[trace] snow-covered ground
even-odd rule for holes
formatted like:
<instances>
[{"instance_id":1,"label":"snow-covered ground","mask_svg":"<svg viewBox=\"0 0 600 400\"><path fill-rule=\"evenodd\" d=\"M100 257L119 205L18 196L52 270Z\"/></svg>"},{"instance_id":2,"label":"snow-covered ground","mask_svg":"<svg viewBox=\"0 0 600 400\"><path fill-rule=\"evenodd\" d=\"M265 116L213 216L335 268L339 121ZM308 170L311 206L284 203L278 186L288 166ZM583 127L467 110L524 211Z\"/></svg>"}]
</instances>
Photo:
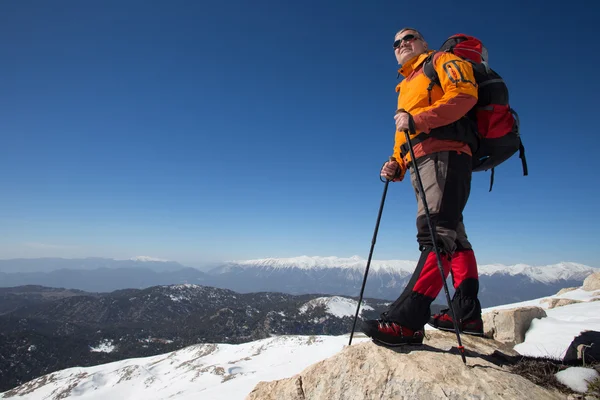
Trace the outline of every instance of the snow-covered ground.
<instances>
[{"instance_id":1,"label":"snow-covered ground","mask_svg":"<svg viewBox=\"0 0 600 400\"><path fill-rule=\"evenodd\" d=\"M11 392L0 394L0 398L15 398L20 400L55 399L101 400L108 399L212 399L244 399L259 381L268 381L290 377L312 364L332 356L348 344L349 335L336 336L279 336L239 345L217 344L201 344L158 356L125 360L87 368L72 368L50 374L32 381ZM547 318L534 320L524 342L514 347L519 353L526 355L562 358L573 339L583 330L600 330L600 300L600 291L592 292L576 289L560 295L519 303L485 309L483 312L529 305L536 305L546 309ZM325 305L327 312L337 315L354 315L356 302L333 297L313 300L304 306ZM559 375L559 379L577 391L593 373L588 369L575 369L565 371ZM550 309L544 299L551 298L572 299L583 302ZM107 351L111 344L103 343L94 351ZM361 335L353 339L353 345L369 339Z\"/></svg>"},{"instance_id":2,"label":"snow-covered ground","mask_svg":"<svg viewBox=\"0 0 600 400\"><path fill-rule=\"evenodd\" d=\"M512 304L494 307L482 310L483 313L496 310L528 306L537 306L544 309L548 317L533 320L523 343L517 345L513 348L522 355L537 357L545 357L562 360L574 338L586 330L600 331L600 291L586 291L579 288L559 295L549 296L544 298ZM599 376L595 370L589 368L571 367L556 374L558 381L576 391L584 393L587 389L587 382L591 381ZM548 308L550 299L570 299L582 302L562 306L551 309Z\"/></svg>"},{"instance_id":3,"label":"snow-covered ground","mask_svg":"<svg viewBox=\"0 0 600 400\"><path fill-rule=\"evenodd\" d=\"M530 328L523 343L516 345L514 349L523 355L539 357L546 357L558 359L563 358L572 340L584 330L591 330L600 331L600 300L600 292L585 291L580 288L555 296L550 296L534 300L488 308L481 311L484 313L495 310L529 306L537 306L543 308L547 314L546 318L533 320ZM547 299L569 299L581 301L581 303L572 304L549 309Z\"/></svg>"},{"instance_id":4,"label":"snow-covered ground","mask_svg":"<svg viewBox=\"0 0 600 400\"><path fill-rule=\"evenodd\" d=\"M77 399L81 400L132 399L156 400L161 399L195 400L199 399L224 400L243 399L259 381L269 381L290 377L314 363L334 355L348 344L349 335L339 336L281 336L238 345L218 344L201 344L163 355L125 360L87 368L70 368L35 380L21 387L15 395L24 394L15 398L21 400L48 399ZM352 344L363 342L368 339L355 337ZM0 398L8 398L9 392L5 392ZM33 388L34 392L26 393Z\"/></svg>"}]
</instances>

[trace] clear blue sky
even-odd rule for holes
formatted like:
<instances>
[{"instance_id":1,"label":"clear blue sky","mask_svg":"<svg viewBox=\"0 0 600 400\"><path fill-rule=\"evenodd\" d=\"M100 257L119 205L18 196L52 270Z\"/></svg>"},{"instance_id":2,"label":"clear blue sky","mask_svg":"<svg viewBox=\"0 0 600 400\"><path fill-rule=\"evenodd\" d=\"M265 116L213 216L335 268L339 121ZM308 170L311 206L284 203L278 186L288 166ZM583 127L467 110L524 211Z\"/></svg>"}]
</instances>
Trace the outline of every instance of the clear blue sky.
<instances>
[{"instance_id":1,"label":"clear blue sky","mask_svg":"<svg viewBox=\"0 0 600 400\"><path fill-rule=\"evenodd\" d=\"M491 66L503 75L511 91L511 103L520 116L531 176L523 177L518 156L497 170L494 190L488 194L489 173L476 173L464 219L480 263L524 263L540 265L570 260L600 267L597 161L600 135L597 125L599 81L594 74L599 63L597 22L600 6L590 1L526 1L485 2L450 6L447 1L412 2L386 1L140 1L1 1L0 6L0 258L51 256L162 257L194 265L220 260L307 255L367 257L383 188L377 173L393 149L397 66L392 49L393 35L404 26L420 28L431 47L438 47L450 34L462 32L480 37L489 49ZM408 181L390 185L374 255L376 259L417 259L414 194Z\"/></svg>"}]
</instances>

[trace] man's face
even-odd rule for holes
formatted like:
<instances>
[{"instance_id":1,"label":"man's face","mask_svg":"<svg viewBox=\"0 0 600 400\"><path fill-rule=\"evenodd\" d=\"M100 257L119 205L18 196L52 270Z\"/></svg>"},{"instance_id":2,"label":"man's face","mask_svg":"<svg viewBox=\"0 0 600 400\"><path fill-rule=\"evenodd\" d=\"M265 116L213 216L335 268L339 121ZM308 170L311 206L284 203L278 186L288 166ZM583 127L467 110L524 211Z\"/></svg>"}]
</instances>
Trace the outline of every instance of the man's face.
<instances>
[{"instance_id":1,"label":"man's face","mask_svg":"<svg viewBox=\"0 0 600 400\"><path fill-rule=\"evenodd\" d=\"M424 53L427 49L427 44L420 36L417 32L410 30L406 30L395 35L394 49L395 55L399 65L401 65L415 56Z\"/></svg>"}]
</instances>

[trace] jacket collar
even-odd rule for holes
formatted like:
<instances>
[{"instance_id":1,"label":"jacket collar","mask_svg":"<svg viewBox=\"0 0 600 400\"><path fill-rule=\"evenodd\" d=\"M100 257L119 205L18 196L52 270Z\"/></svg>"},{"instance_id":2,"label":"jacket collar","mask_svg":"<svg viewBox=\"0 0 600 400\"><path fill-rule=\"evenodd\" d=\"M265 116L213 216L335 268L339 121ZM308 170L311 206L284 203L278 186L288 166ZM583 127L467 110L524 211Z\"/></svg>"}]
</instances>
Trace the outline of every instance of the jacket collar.
<instances>
[{"instance_id":1,"label":"jacket collar","mask_svg":"<svg viewBox=\"0 0 600 400\"><path fill-rule=\"evenodd\" d=\"M400 69L398 70L399 74L403 75L404 77L408 76L422 64L429 55L435 51L429 50L426 52L416 56L407 61L405 64L401 65Z\"/></svg>"}]
</instances>

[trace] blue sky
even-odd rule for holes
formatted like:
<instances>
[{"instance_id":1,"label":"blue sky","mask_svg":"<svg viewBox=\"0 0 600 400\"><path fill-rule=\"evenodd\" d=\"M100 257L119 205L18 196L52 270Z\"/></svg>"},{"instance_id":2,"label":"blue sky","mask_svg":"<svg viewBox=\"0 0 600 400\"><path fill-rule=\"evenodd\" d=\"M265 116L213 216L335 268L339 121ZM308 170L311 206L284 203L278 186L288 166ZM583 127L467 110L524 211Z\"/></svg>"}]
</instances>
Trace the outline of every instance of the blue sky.
<instances>
[{"instance_id":1,"label":"blue sky","mask_svg":"<svg viewBox=\"0 0 600 400\"><path fill-rule=\"evenodd\" d=\"M531 175L523 178L517 156L497 170L494 190L488 194L489 173L475 173L464 222L480 263L524 263L540 265L569 260L600 267L597 166L595 160L600 141L594 118L599 85L593 74L598 64L596 21L600 6L585 2L534 1L484 2L450 11L447 2L414 3L385 1L137 1L24 1L0 2L0 94L1 176L0 215L0 258L51 256L101 256L122 258L145 254L196 265L222 260L306 255L367 257L383 188L377 173L393 149L397 66L391 46L395 32L405 26L417 27L434 49L453 33L464 32L480 37L489 50L491 64L506 80L511 91L511 105L519 112ZM390 185L374 255L375 259L417 259L414 195L409 181Z\"/></svg>"}]
</instances>

